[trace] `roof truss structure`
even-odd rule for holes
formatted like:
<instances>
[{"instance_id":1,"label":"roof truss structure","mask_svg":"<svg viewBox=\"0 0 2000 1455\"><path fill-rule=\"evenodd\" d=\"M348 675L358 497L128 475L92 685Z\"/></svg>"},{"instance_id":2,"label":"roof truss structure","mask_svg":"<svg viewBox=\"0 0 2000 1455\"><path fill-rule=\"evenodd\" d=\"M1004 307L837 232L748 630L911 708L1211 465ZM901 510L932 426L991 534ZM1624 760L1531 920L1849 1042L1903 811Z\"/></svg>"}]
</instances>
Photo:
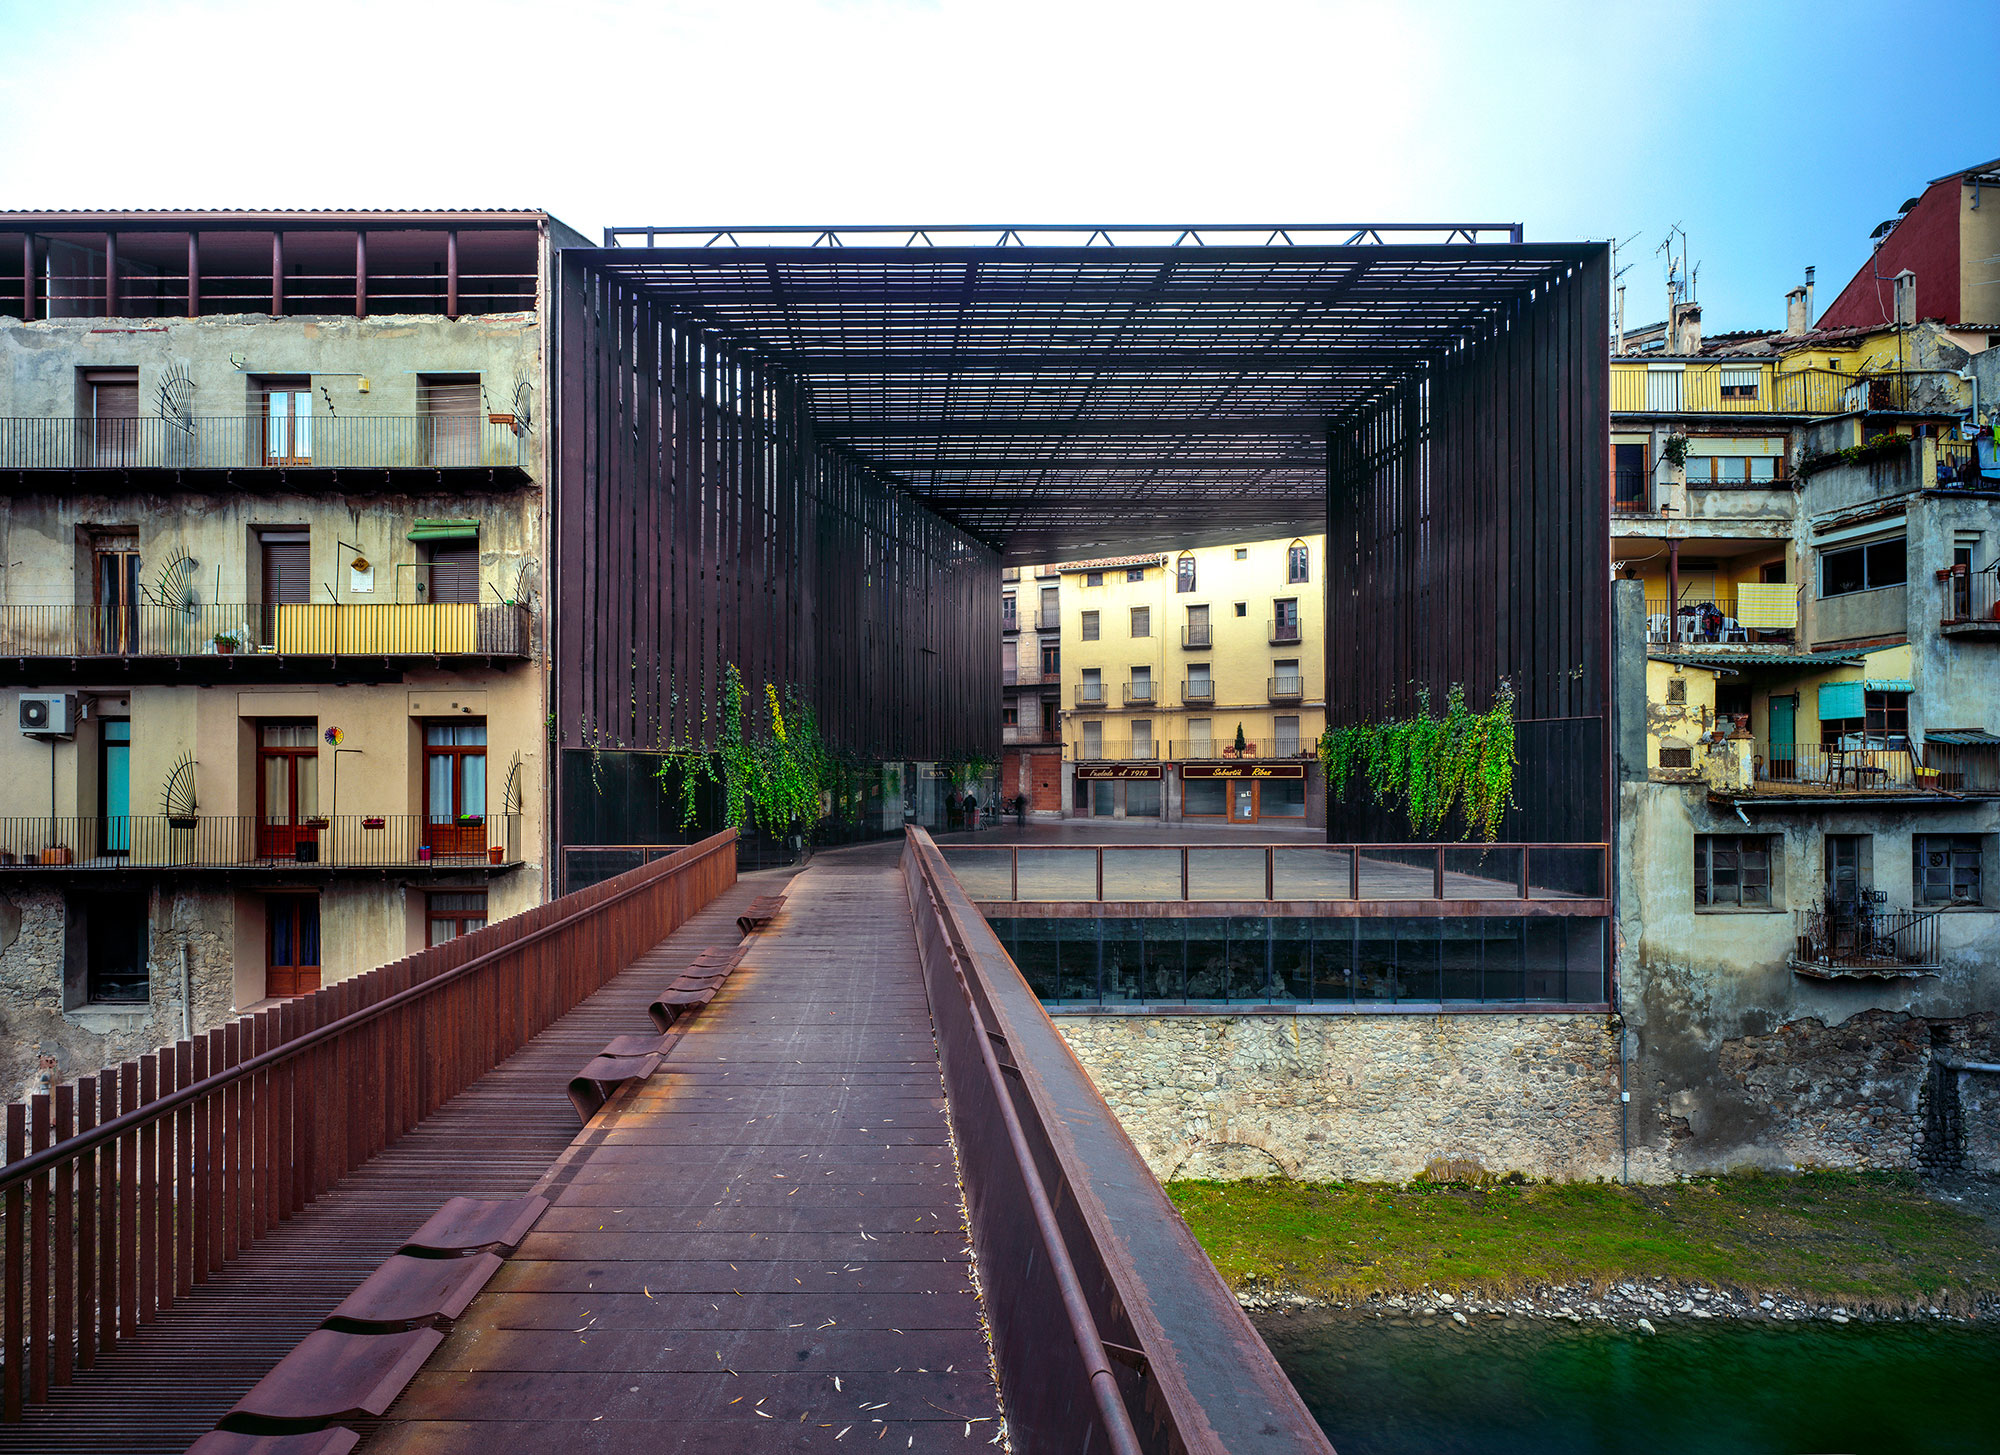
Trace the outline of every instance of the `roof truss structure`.
<instances>
[{"instance_id":1,"label":"roof truss structure","mask_svg":"<svg viewBox=\"0 0 2000 1455\"><path fill-rule=\"evenodd\" d=\"M1432 368L1512 302L1572 268L1589 245L1523 245L1516 225L1444 224L1422 230L1432 241L1400 241L1419 229L1373 225L1148 228L609 229L610 246L583 254L583 261L643 291L733 354L780 369L803 388L819 442L865 461L1015 564L1319 530L1325 519L1327 430L1361 415L1397 383Z\"/></svg>"}]
</instances>

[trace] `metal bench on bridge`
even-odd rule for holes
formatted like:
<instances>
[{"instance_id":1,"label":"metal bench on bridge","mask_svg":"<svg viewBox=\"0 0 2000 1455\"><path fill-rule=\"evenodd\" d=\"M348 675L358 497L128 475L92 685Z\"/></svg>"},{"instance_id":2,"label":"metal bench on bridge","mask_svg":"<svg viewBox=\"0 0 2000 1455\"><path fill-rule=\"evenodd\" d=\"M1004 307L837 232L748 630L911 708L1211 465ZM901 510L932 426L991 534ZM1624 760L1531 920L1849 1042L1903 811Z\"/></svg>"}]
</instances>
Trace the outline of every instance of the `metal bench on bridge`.
<instances>
[{"instance_id":1,"label":"metal bench on bridge","mask_svg":"<svg viewBox=\"0 0 2000 1455\"><path fill-rule=\"evenodd\" d=\"M762 896L753 901L743 914L739 915L737 921L740 930L747 935L763 928L777 915L784 905L785 899L784 895Z\"/></svg>"}]
</instances>

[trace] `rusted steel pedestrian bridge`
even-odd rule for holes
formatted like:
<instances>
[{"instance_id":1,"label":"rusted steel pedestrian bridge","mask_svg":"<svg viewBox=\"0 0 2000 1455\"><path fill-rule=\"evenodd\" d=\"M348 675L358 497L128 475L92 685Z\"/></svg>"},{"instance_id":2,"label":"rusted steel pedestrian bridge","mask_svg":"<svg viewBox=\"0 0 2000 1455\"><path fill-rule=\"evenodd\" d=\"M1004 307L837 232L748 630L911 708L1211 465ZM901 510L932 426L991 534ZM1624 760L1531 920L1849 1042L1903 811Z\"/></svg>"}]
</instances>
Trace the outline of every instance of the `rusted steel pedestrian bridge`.
<instances>
[{"instance_id":1,"label":"rusted steel pedestrian bridge","mask_svg":"<svg viewBox=\"0 0 2000 1455\"><path fill-rule=\"evenodd\" d=\"M821 857L809 869L738 877L732 832L446 944L8 1108L4 1173L4 1414L0 1450L230 1452L918 1450L1326 1452L1325 1439L926 833Z\"/></svg>"}]
</instances>

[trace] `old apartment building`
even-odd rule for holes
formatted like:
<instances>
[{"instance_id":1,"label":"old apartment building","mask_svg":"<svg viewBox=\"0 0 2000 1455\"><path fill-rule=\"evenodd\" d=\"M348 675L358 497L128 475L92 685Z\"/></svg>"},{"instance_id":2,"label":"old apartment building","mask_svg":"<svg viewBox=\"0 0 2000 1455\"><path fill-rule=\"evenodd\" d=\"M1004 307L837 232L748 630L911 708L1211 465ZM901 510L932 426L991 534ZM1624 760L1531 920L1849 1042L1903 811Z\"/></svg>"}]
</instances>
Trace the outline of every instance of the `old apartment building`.
<instances>
[{"instance_id":1,"label":"old apartment building","mask_svg":"<svg viewBox=\"0 0 2000 1455\"><path fill-rule=\"evenodd\" d=\"M1063 812L1065 772L1061 718L1061 572L1055 564L1002 568L1001 605L1002 649L1002 754L997 788L1004 807L1025 797L1030 815L1058 818Z\"/></svg>"},{"instance_id":2,"label":"old apartment building","mask_svg":"<svg viewBox=\"0 0 2000 1455\"><path fill-rule=\"evenodd\" d=\"M0 214L0 659L7 730L0 734L0 1003L8 1085L114 1061L260 1002L341 979L537 902L542 894L546 713L538 628L548 386L542 324L552 221L539 213L216 213Z\"/></svg>"},{"instance_id":3,"label":"old apartment building","mask_svg":"<svg viewBox=\"0 0 2000 1455\"><path fill-rule=\"evenodd\" d=\"M1074 816L1239 824L1324 824L1324 795L1315 747L1325 726L1324 537L1316 535L1059 565L1060 660L1068 813Z\"/></svg>"},{"instance_id":4,"label":"old apartment building","mask_svg":"<svg viewBox=\"0 0 2000 1455\"><path fill-rule=\"evenodd\" d=\"M1904 1072L1936 1046L1981 1054L1991 1046L2000 1000L1991 970L2000 928L2000 676L2000 474L1981 474L1969 359L1987 340L1906 314L1902 327L1812 328L1810 288L1795 289L1785 331L1700 339L1698 309L1673 320L1666 347L1612 360L1613 559L1620 658L1620 864L1624 1007L1659 1095L1646 1097L1647 1134L1684 1148L1690 1165L1756 1155L1810 1163L1911 1155L1869 1141L1923 1100Z\"/></svg>"}]
</instances>

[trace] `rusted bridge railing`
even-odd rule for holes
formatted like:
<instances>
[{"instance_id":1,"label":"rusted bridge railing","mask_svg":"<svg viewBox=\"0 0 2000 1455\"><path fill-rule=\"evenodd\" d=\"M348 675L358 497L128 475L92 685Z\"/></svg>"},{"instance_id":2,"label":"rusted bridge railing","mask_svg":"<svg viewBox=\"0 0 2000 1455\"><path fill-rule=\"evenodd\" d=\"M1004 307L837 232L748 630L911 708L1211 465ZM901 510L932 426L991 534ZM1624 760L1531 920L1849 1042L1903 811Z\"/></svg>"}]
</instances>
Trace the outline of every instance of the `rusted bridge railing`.
<instances>
[{"instance_id":1,"label":"rusted bridge railing","mask_svg":"<svg viewBox=\"0 0 2000 1455\"><path fill-rule=\"evenodd\" d=\"M902 863L937 1040L1013 1448L1028 1455L1089 1451L1256 1455L1260 1452L1332 1452L1325 1437L983 919L979 916L927 833L909 829Z\"/></svg>"},{"instance_id":2,"label":"rusted bridge railing","mask_svg":"<svg viewBox=\"0 0 2000 1455\"><path fill-rule=\"evenodd\" d=\"M735 833L719 834L640 868L346 981L6 1107L4 1195L4 1417L10 1421L153 1320L276 1224L296 1213L584 999L735 881Z\"/></svg>"}]
</instances>

